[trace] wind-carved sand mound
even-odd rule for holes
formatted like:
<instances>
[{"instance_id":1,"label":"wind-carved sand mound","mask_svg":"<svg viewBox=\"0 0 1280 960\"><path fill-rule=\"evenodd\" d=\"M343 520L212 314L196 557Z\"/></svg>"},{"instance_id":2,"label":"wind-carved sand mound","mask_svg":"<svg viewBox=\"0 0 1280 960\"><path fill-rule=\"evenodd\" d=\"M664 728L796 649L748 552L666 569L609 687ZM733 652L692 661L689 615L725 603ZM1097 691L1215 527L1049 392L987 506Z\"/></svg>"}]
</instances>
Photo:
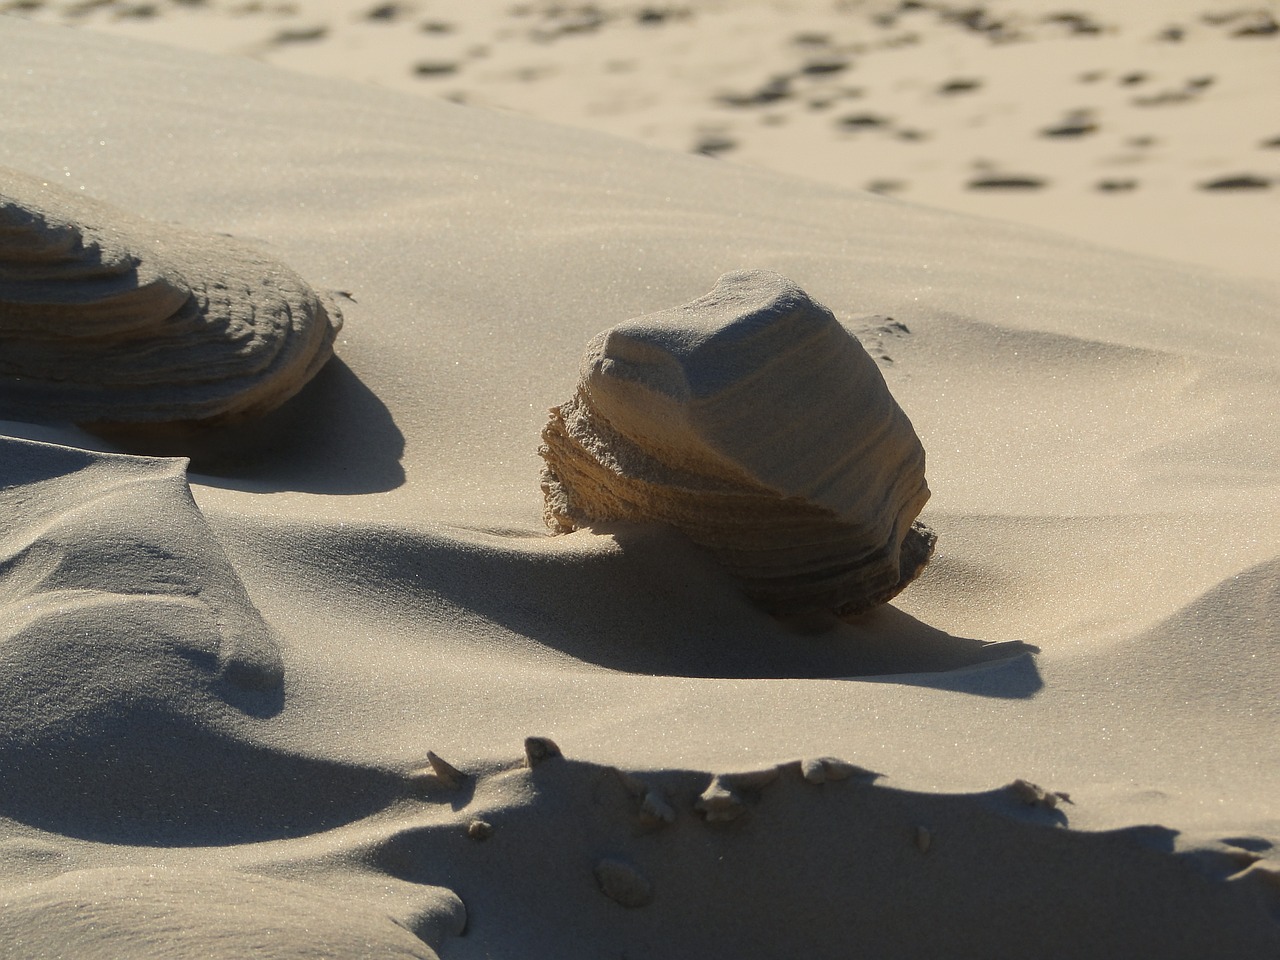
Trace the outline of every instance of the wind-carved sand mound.
<instances>
[{"instance_id":1,"label":"wind-carved sand mound","mask_svg":"<svg viewBox=\"0 0 1280 960\"><path fill-rule=\"evenodd\" d=\"M342 317L291 270L225 236L197 234L145 220L14 171L0 168L0 417L27 420L68 420L86 424L227 424L265 414L297 393L327 361Z\"/></svg>"},{"instance_id":2,"label":"wind-carved sand mound","mask_svg":"<svg viewBox=\"0 0 1280 960\"><path fill-rule=\"evenodd\" d=\"M709 294L682 306L622 323L596 336L587 346L574 399L552 410L541 447L546 522L556 534L611 521L665 522L681 531L736 575L757 604L782 617L827 611L850 617L890 600L915 578L931 556L936 535L916 519L928 498L923 447L870 356L825 307L781 275L757 271L725 274Z\"/></svg>"}]
</instances>

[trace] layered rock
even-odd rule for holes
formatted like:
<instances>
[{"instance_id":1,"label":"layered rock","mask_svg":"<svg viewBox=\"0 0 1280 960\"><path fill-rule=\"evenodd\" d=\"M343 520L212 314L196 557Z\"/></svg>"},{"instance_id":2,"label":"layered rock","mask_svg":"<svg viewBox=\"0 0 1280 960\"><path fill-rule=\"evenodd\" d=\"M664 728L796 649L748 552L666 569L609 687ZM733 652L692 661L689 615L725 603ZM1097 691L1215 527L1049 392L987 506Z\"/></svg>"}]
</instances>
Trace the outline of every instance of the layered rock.
<instances>
[{"instance_id":1,"label":"layered rock","mask_svg":"<svg viewBox=\"0 0 1280 960\"><path fill-rule=\"evenodd\" d=\"M928 498L923 447L871 358L829 311L788 280L767 272L740 272L723 275L710 293L690 303L620 324L596 336L586 347L575 397L553 410L541 437L546 521L554 533L613 522L659 522L676 527L740 578L749 596L768 611L784 616L826 611L850 617L891 599L917 575L932 554L935 535L916 519Z\"/></svg>"},{"instance_id":2,"label":"layered rock","mask_svg":"<svg viewBox=\"0 0 1280 960\"><path fill-rule=\"evenodd\" d=\"M297 393L327 361L342 317L289 268L222 234L198 234L145 220L17 172L0 168L0 418L27 420L68 420L85 424L228 424L265 414Z\"/></svg>"}]
</instances>

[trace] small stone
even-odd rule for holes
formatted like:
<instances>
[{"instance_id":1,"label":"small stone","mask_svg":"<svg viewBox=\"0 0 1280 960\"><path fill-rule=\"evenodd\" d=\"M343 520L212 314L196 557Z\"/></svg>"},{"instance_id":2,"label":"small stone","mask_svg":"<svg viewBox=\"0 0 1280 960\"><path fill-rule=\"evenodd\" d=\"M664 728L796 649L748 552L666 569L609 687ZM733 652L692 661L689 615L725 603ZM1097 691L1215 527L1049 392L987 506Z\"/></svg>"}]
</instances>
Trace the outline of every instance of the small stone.
<instances>
[{"instance_id":1,"label":"small stone","mask_svg":"<svg viewBox=\"0 0 1280 960\"><path fill-rule=\"evenodd\" d=\"M624 907L637 908L645 906L652 902L654 895L653 883L635 868L622 860L608 858L598 861L593 871L599 888L605 896Z\"/></svg>"},{"instance_id":2,"label":"small stone","mask_svg":"<svg viewBox=\"0 0 1280 960\"><path fill-rule=\"evenodd\" d=\"M640 810L640 819L643 824L654 825L672 823L676 818L675 810L660 791L651 787L644 795Z\"/></svg>"},{"instance_id":3,"label":"small stone","mask_svg":"<svg viewBox=\"0 0 1280 960\"><path fill-rule=\"evenodd\" d=\"M801 774L806 781L817 784L829 781L840 781L855 776L875 778L881 775L855 764L833 757L821 757L801 761Z\"/></svg>"},{"instance_id":4,"label":"small stone","mask_svg":"<svg viewBox=\"0 0 1280 960\"><path fill-rule=\"evenodd\" d=\"M695 803L695 809L702 813L706 822L726 822L738 819L746 812L746 808L738 794L717 775Z\"/></svg>"},{"instance_id":5,"label":"small stone","mask_svg":"<svg viewBox=\"0 0 1280 960\"><path fill-rule=\"evenodd\" d=\"M811 783L819 784L824 783L827 779L827 771L822 759L806 759L801 761L801 772L803 779Z\"/></svg>"},{"instance_id":6,"label":"small stone","mask_svg":"<svg viewBox=\"0 0 1280 960\"><path fill-rule=\"evenodd\" d=\"M543 737L529 737L524 740L525 765L532 769L547 760L564 756L554 740Z\"/></svg>"},{"instance_id":7,"label":"small stone","mask_svg":"<svg viewBox=\"0 0 1280 960\"><path fill-rule=\"evenodd\" d=\"M467 828L467 835L470 839L482 842L490 838L494 832L494 828L492 824L484 820L476 818L470 821Z\"/></svg>"},{"instance_id":8,"label":"small stone","mask_svg":"<svg viewBox=\"0 0 1280 960\"><path fill-rule=\"evenodd\" d=\"M427 758L431 771L440 783L452 789L457 789L465 779L466 775L432 752L428 751Z\"/></svg>"},{"instance_id":9,"label":"small stone","mask_svg":"<svg viewBox=\"0 0 1280 960\"><path fill-rule=\"evenodd\" d=\"M1016 799L1028 806L1039 806L1050 810L1055 809L1062 795L1045 790L1038 785L1024 779L1019 778L1006 786L1005 790Z\"/></svg>"}]
</instances>

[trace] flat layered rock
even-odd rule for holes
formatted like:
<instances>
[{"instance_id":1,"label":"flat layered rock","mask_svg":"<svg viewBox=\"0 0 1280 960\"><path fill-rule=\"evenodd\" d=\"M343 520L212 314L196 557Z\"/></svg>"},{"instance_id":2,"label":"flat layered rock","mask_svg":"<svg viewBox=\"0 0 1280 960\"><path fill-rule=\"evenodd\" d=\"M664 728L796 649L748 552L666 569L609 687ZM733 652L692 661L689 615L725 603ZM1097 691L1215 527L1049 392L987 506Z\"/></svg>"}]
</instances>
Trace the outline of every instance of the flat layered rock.
<instances>
[{"instance_id":1,"label":"flat layered rock","mask_svg":"<svg viewBox=\"0 0 1280 960\"><path fill-rule=\"evenodd\" d=\"M870 356L824 307L782 276L765 272L739 272L723 275L710 293L688 304L620 324L596 336L586 347L575 397L553 410L543 433L545 519L557 534L608 522L660 522L678 528L742 580L750 597L766 609L783 616L823 610L850 617L891 599L915 577L931 555L935 535L916 519L928 498L923 447Z\"/></svg>"},{"instance_id":2,"label":"flat layered rock","mask_svg":"<svg viewBox=\"0 0 1280 960\"><path fill-rule=\"evenodd\" d=\"M20 420L77 422L88 425L194 423L223 426L266 414L296 394L329 359L342 316L290 269L228 236L194 233L145 220L26 175L0 167L0 417Z\"/></svg>"}]
</instances>

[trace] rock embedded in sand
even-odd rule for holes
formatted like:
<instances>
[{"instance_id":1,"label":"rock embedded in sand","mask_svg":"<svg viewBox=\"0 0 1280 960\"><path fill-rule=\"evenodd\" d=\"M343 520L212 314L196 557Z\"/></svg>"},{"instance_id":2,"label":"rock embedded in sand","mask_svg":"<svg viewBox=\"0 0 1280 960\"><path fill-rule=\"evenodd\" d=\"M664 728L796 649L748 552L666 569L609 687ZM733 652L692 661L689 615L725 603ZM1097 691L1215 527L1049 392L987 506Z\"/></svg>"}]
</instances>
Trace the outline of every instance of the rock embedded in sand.
<instances>
[{"instance_id":1,"label":"rock embedded in sand","mask_svg":"<svg viewBox=\"0 0 1280 960\"><path fill-rule=\"evenodd\" d=\"M1028 806L1035 806L1051 810L1055 809L1060 802L1071 803L1069 794L1061 791L1048 791L1036 784L1019 777L1004 787L1008 794Z\"/></svg>"},{"instance_id":2,"label":"rock embedded in sand","mask_svg":"<svg viewBox=\"0 0 1280 960\"><path fill-rule=\"evenodd\" d=\"M448 790L458 790L466 779L466 775L432 751L427 751L427 767L416 770L410 778L426 785L438 785Z\"/></svg>"},{"instance_id":3,"label":"rock embedded in sand","mask_svg":"<svg viewBox=\"0 0 1280 960\"><path fill-rule=\"evenodd\" d=\"M702 814L706 822L727 822L737 819L747 812L742 799L735 789L722 777L716 775L695 803L695 809Z\"/></svg>"},{"instance_id":4,"label":"rock embedded in sand","mask_svg":"<svg viewBox=\"0 0 1280 960\"><path fill-rule=\"evenodd\" d=\"M922 853L927 853L930 849L932 845L932 833L927 827L921 826L916 826L914 833L914 837L916 848Z\"/></svg>"},{"instance_id":5,"label":"rock embedded in sand","mask_svg":"<svg viewBox=\"0 0 1280 960\"><path fill-rule=\"evenodd\" d=\"M551 738L531 736L525 739L524 743L525 765L529 768L533 768L550 759L559 757L563 755L557 744Z\"/></svg>"},{"instance_id":6,"label":"rock embedded in sand","mask_svg":"<svg viewBox=\"0 0 1280 960\"><path fill-rule=\"evenodd\" d=\"M800 770L802 778L810 783L821 784L830 781L842 781L854 776L875 778L880 775L862 767L834 757L822 757L800 760Z\"/></svg>"},{"instance_id":7,"label":"rock embedded in sand","mask_svg":"<svg viewBox=\"0 0 1280 960\"><path fill-rule=\"evenodd\" d=\"M666 523L681 531L731 571L758 605L780 617L825 612L850 617L890 600L916 577L931 555L936 536L916 519L928 498L923 447L872 359L826 308L780 275L759 271L727 273L710 293L690 303L620 324L598 335L587 345L574 398L554 409L543 433L545 519L556 534L614 521Z\"/></svg>"},{"instance_id":8,"label":"rock embedded in sand","mask_svg":"<svg viewBox=\"0 0 1280 960\"><path fill-rule=\"evenodd\" d=\"M34 421L68 420L88 425L228 424L265 414L296 394L328 360L342 317L290 269L226 236L194 233L142 219L15 171L0 168L0 417Z\"/></svg>"},{"instance_id":9,"label":"rock embedded in sand","mask_svg":"<svg viewBox=\"0 0 1280 960\"><path fill-rule=\"evenodd\" d=\"M653 883L630 864L618 859L606 858L598 861L594 869L594 874L599 888L605 896L624 907L637 908L645 906L652 902L654 895Z\"/></svg>"}]
</instances>

